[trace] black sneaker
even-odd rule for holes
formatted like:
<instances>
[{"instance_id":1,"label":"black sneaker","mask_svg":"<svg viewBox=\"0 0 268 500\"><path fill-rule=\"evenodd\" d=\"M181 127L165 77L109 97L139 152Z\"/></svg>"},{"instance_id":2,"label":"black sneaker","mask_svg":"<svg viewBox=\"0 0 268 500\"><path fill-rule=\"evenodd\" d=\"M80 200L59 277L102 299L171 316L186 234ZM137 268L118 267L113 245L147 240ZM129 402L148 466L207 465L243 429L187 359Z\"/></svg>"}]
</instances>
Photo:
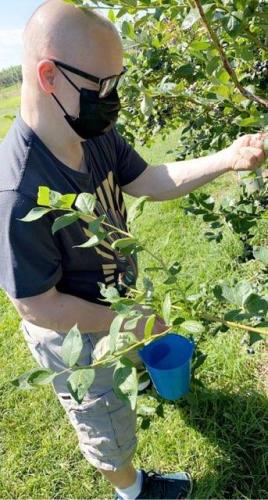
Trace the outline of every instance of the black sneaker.
<instances>
[{"instance_id":1,"label":"black sneaker","mask_svg":"<svg viewBox=\"0 0 268 500\"><path fill-rule=\"evenodd\" d=\"M143 375L139 377L138 390L138 395L142 395L142 394L146 393L147 390L151 389L152 385L152 382L150 378L148 373L144 373Z\"/></svg>"},{"instance_id":2,"label":"black sneaker","mask_svg":"<svg viewBox=\"0 0 268 500\"><path fill-rule=\"evenodd\" d=\"M136 498L149 500L150 499L156 500L163 499L169 500L174 499L186 499L190 498L193 484L190 474L183 472L167 474L159 474L152 471L148 472L142 471L143 477L143 482L141 494ZM122 500L120 496L115 496L116 500Z\"/></svg>"}]
</instances>

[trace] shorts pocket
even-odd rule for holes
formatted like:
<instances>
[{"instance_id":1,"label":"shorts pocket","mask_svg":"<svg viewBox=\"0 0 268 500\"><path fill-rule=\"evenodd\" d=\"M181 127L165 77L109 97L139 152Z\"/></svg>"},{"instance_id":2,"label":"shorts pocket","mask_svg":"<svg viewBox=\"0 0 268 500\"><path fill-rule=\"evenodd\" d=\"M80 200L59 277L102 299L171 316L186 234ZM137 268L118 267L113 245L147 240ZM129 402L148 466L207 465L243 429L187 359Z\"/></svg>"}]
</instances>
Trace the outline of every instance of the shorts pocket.
<instances>
[{"instance_id":1,"label":"shorts pocket","mask_svg":"<svg viewBox=\"0 0 268 500\"><path fill-rule=\"evenodd\" d=\"M116 398L110 391L109 394L96 398L89 398L87 396L81 404L75 403L71 396L66 393L57 394L61 403L64 407L71 423L75 430L78 438L81 451L87 460L96 467L112 470L120 467L132 458L135 452L137 442L135 432L135 423L136 425L135 413Z\"/></svg>"},{"instance_id":2,"label":"shorts pocket","mask_svg":"<svg viewBox=\"0 0 268 500\"><path fill-rule=\"evenodd\" d=\"M66 399L66 395L62 395L61 398L71 422L76 430L80 441L85 442L90 438L93 443L101 445L102 439L111 439L112 437L113 431L110 425L104 398L102 397L95 399L88 399L86 396L81 404L75 402L73 398Z\"/></svg>"},{"instance_id":3,"label":"shorts pocket","mask_svg":"<svg viewBox=\"0 0 268 500\"><path fill-rule=\"evenodd\" d=\"M135 439L136 429L136 411L133 411L130 406L117 398L113 391L105 396L107 404L108 414L115 438L118 447L125 447Z\"/></svg>"}]
</instances>

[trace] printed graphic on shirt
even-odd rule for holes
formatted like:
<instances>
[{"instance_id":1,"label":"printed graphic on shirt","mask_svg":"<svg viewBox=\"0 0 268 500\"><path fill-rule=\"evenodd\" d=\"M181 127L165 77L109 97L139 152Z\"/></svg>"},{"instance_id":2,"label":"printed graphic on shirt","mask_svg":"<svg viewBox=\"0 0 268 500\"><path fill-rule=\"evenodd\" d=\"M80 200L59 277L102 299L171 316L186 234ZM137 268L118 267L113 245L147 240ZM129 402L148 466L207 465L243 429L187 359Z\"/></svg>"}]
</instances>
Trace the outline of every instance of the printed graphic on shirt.
<instances>
[{"instance_id":1,"label":"printed graphic on shirt","mask_svg":"<svg viewBox=\"0 0 268 500\"><path fill-rule=\"evenodd\" d=\"M116 250L111 247L111 243L125 236L115 231L103 241L98 246L94 247L97 253L104 261L102 265L102 269L106 286L116 286L122 292L126 291L126 286L130 286L136 284L137 274L137 259L136 255L126 257ZM106 215L106 222L124 231L127 231L127 213L121 190L116 182L112 171L110 171L107 177L96 190L97 201L94 213L98 217L102 215ZM116 283L115 272L122 267L126 270L120 273ZM90 231L86 231L89 237L93 235Z\"/></svg>"}]
</instances>

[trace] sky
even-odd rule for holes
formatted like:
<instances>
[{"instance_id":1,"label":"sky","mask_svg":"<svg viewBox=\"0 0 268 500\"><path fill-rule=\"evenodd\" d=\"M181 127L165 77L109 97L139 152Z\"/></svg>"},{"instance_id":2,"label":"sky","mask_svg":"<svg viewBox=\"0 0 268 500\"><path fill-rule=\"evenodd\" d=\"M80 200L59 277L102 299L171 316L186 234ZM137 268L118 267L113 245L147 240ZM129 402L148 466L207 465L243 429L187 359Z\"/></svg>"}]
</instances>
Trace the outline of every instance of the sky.
<instances>
[{"instance_id":1,"label":"sky","mask_svg":"<svg viewBox=\"0 0 268 500\"><path fill-rule=\"evenodd\" d=\"M22 35L24 27L30 17L37 7L42 4L44 0L12 0L6 1L0 0L2 4L0 8L0 70L11 66L21 64L22 60ZM102 15L106 15L106 11L102 11Z\"/></svg>"},{"instance_id":2,"label":"sky","mask_svg":"<svg viewBox=\"0 0 268 500\"><path fill-rule=\"evenodd\" d=\"M1 2L0 13L0 69L2 69L14 65L21 64L22 52L22 35L23 29L27 21L36 8L44 1L42 0L10 0Z\"/></svg>"}]
</instances>

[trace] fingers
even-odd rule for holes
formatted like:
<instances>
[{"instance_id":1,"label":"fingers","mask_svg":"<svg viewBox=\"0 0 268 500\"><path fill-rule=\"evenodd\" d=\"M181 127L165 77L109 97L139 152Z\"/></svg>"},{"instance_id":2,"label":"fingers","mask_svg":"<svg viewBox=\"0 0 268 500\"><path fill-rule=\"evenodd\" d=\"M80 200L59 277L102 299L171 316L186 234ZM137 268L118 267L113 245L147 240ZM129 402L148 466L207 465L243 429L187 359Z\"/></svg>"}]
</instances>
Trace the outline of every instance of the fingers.
<instances>
[{"instance_id":1,"label":"fingers","mask_svg":"<svg viewBox=\"0 0 268 500\"><path fill-rule=\"evenodd\" d=\"M254 165L260 166L265 160L265 154L264 149L256 147L248 147L247 149L249 156L249 160L252 164L252 165L254 169Z\"/></svg>"},{"instance_id":2,"label":"fingers","mask_svg":"<svg viewBox=\"0 0 268 500\"><path fill-rule=\"evenodd\" d=\"M255 134L247 134L238 138L236 141L238 145L243 146L247 146L258 147L263 148L265 138L268 137L268 132L262 131L259 132Z\"/></svg>"},{"instance_id":3,"label":"fingers","mask_svg":"<svg viewBox=\"0 0 268 500\"><path fill-rule=\"evenodd\" d=\"M259 148L245 146L240 148L239 152L236 156L234 164L234 170L254 170L260 166L265 160L264 150Z\"/></svg>"}]
</instances>

